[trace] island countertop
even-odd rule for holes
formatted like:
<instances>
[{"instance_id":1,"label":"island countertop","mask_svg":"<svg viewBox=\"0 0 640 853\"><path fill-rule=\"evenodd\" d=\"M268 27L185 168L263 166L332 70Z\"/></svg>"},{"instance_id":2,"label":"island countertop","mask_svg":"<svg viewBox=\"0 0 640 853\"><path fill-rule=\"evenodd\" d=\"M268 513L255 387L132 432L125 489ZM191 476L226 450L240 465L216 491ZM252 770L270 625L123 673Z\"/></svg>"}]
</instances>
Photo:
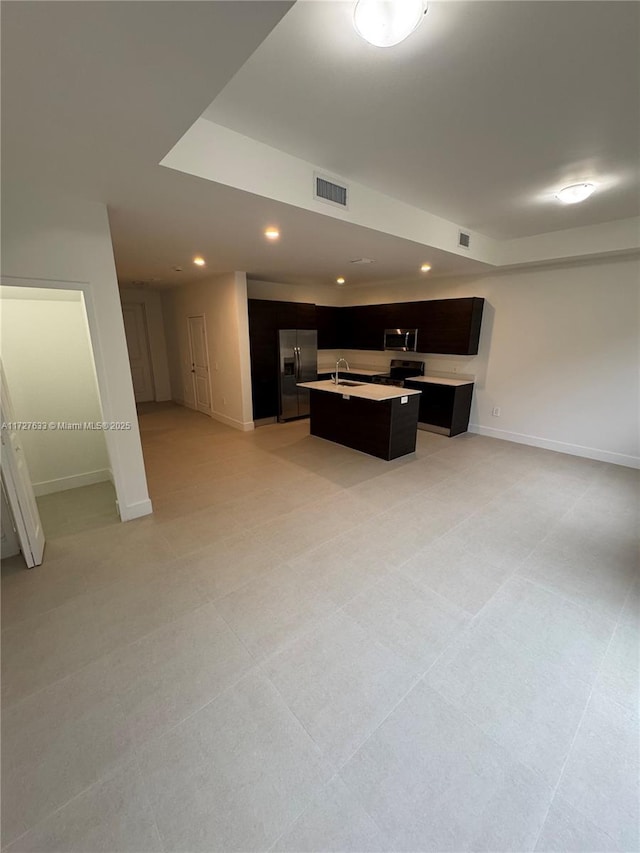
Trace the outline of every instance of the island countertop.
<instances>
[{"instance_id":1,"label":"island countertop","mask_svg":"<svg viewBox=\"0 0 640 853\"><path fill-rule=\"evenodd\" d=\"M368 383L364 383L352 386L345 386L337 385L331 380L320 380L311 382L297 383L302 387L312 390L325 392L374 401L383 401L420 394L420 390Z\"/></svg>"}]
</instances>

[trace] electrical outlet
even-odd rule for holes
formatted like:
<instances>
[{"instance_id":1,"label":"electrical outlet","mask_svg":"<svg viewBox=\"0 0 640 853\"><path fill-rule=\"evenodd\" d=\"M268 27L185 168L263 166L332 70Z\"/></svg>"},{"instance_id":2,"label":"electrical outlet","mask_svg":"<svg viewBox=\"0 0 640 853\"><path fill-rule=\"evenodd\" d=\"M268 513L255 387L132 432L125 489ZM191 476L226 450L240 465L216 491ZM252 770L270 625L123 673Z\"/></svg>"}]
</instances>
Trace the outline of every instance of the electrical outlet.
<instances>
[{"instance_id":1,"label":"electrical outlet","mask_svg":"<svg viewBox=\"0 0 640 853\"><path fill-rule=\"evenodd\" d=\"M501 411L500 407L494 407L492 410L492 416L497 417L499 417L501 415Z\"/></svg>"}]
</instances>

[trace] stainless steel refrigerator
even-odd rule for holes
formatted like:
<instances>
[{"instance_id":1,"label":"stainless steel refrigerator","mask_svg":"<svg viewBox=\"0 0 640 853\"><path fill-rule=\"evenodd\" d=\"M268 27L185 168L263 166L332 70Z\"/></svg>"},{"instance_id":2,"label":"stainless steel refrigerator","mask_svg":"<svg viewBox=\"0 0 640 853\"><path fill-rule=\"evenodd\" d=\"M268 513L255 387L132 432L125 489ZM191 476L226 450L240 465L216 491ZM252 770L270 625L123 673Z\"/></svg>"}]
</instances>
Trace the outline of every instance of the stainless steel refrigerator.
<instances>
[{"instance_id":1,"label":"stainless steel refrigerator","mask_svg":"<svg viewBox=\"0 0 640 853\"><path fill-rule=\"evenodd\" d=\"M279 330L279 393L280 397L279 420L284 421L310 415L309 390L297 387L297 383L317 380L317 330Z\"/></svg>"}]
</instances>

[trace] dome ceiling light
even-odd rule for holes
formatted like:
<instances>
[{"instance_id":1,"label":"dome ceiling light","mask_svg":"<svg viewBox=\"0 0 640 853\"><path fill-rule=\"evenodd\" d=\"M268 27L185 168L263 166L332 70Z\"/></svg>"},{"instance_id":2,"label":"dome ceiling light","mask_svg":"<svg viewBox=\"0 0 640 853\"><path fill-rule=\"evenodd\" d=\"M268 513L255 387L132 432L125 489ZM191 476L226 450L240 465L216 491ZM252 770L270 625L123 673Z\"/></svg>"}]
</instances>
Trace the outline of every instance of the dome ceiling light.
<instances>
[{"instance_id":1,"label":"dome ceiling light","mask_svg":"<svg viewBox=\"0 0 640 853\"><path fill-rule=\"evenodd\" d=\"M353 17L353 24L356 31L363 39L375 46L384 48L395 46L404 40L415 30L426 13L428 8L424 0L358 0L355 5Z\"/></svg>"},{"instance_id":2,"label":"dome ceiling light","mask_svg":"<svg viewBox=\"0 0 640 853\"><path fill-rule=\"evenodd\" d=\"M581 183L569 186L560 190L556 195L557 199L566 204L573 204L581 202L590 197L595 190L595 185L591 183Z\"/></svg>"}]
</instances>

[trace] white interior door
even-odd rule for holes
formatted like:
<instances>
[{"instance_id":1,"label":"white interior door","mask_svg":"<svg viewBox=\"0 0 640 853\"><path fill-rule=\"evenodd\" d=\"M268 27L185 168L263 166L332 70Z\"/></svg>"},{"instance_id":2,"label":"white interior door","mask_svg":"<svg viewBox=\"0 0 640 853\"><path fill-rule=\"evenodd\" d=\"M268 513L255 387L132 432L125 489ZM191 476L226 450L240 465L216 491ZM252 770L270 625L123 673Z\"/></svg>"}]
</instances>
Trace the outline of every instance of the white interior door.
<instances>
[{"instance_id":1,"label":"white interior door","mask_svg":"<svg viewBox=\"0 0 640 853\"><path fill-rule=\"evenodd\" d=\"M136 402L146 402L155 400L155 391L149 349L148 335L144 305L140 303L123 303L122 310L135 398Z\"/></svg>"},{"instance_id":2,"label":"white interior door","mask_svg":"<svg viewBox=\"0 0 640 853\"><path fill-rule=\"evenodd\" d=\"M42 563L45 543L45 538L29 473L20 438L20 431L14 427L16 421L11 402L3 369L0 363L0 417L2 429L0 431L2 484L12 515L21 549L28 567L33 567Z\"/></svg>"},{"instance_id":3,"label":"white interior door","mask_svg":"<svg viewBox=\"0 0 640 853\"><path fill-rule=\"evenodd\" d=\"M204 316L188 317L189 331L189 340L191 364L191 370L193 381L195 404L198 411L211 412L211 398L208 349Z\"/></svg>"}]
</instances>

